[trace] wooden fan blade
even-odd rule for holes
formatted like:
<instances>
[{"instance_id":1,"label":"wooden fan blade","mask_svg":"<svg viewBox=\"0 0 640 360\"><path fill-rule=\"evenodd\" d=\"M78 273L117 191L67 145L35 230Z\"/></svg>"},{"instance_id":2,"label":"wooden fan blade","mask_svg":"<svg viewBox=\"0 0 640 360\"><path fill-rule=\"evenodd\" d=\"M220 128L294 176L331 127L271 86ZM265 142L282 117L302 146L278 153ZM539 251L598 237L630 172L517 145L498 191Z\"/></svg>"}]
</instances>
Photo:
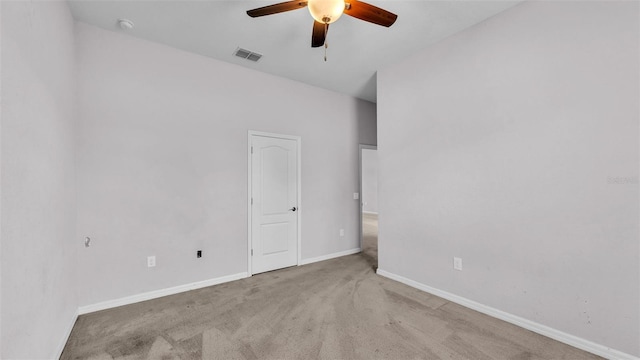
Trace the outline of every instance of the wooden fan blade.
<instances>
[{"instance_id":1,"label":"wooden fan blade","mask_svg":"<svg viewBox=\"0 0 640 360\"><path fill-rule=\"evenodd\" d=\"M247 11L247 14L252 17L257 17L285 12L302 8L307 6L307 1L294 0L262 7L250 10Z\"/></svg>"},{"instance_id":2,"label":"wooden fan blade","mask_svg":"<svg viewBox=\"0 0 640 360\"><path fill-rule=\"evenodd\" d=\"M369 22L379 25L389 27L394 24L397 18L397 15L385 10L361 1L353 0L347 0L344 13L353 17Z\"/></svg>"},{"instance_id":3,"label":"wooden fan blade","mask_svg":"<svg viewBox=\"0 0 640 360\"><path fill-rule=\"evenodd\" d=\"M324 45L326 37L328 30L328 24L321 23L317 21L314 21L312 33L312 37L311 46L314 47L320 47Z\"/></svg>"}]
</instances>

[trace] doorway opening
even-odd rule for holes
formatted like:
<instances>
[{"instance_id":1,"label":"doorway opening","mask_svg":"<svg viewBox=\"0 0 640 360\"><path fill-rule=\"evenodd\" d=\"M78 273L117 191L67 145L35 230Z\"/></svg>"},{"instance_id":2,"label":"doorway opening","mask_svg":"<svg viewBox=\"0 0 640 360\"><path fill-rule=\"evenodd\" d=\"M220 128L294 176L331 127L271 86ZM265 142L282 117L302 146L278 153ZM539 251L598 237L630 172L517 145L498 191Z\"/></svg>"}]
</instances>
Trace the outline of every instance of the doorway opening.
<instances>
[{"instance_id":1,"label":"doorway opening","mask_svg":"<svg viewBox=\"0 0 640 360\"><path fill-rule=\"evenodd\" d=\"M372 267L377 271L378 263L378 163L377 146L367 145L360 145L360 191L361 195L360 210L360 242L362 254Z\"/></svg>"}]
</instances>

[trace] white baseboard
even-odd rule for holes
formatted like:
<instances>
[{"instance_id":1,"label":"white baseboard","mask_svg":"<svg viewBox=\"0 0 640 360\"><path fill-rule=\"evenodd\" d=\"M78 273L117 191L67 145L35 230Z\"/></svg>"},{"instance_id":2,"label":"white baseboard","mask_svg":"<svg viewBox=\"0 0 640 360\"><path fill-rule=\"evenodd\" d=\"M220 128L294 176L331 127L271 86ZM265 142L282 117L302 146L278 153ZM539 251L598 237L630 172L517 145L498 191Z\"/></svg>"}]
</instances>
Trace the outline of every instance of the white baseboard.
<instances>
[{"instance_id":1,"label":"white baseboard","mask_svg":"<svg viewBox=\"0 0 640 360\"><path fill-rule=\"evenodd\" d=\"M317 262L331 259L335 258L349 255L361 252L361 248L356 248L344 251L330 254L322 256L306 259L301 260L299 265L305 265Z\"/></svg>"},{"instance_id":2,"label":"white baseboard","mask_svg":"<svg viewBox=\"0 0 640 360\"><path fill-rule=\"evenodd\" d=\"M378 214L378 212L366 211L363 210L362 212L365 214L379 215Z\"/></svg>"},{"instance_id":3,"label":"white baseboard","mask_svg":"<svg viewBox=\"0 0 640 360\"><path fill-rule=\"evenodd\" d=\"M237 280L248 277L248 273L246 272L236 274L192 283L164 289L157 290L117 299L79 307L78 314L81 315L125 305L131 304L166 296L206 287Z\"/></svg>"},{"instance_id":4,"label":"white baseboard","mask_svg":"<svg viewBox=\"0 0 640 360\"><path fill-rule=\"evenodd\" d=\"M79 315L79 312L77 308L71 320L66 327L64 332L63 333L63 337L56 350L56 351L54 359L58 359L60 358L68 340L70 336L76 321Z\"/></svg>"},{"instance_id":5,"label":"white baseboard","mask_svg":"<svg viewBox=\"0 0 640 360\"><path fill-rule=\"evenodd\" d=\"M487 306L454 294L428 286L410 279L386 271L378 268L377 274L429 293L466 307L537 333L577 348L609 359L624 360L640 360L640 358L622 352L564 332L500 310Z\"/></svg>"}]
</instances>

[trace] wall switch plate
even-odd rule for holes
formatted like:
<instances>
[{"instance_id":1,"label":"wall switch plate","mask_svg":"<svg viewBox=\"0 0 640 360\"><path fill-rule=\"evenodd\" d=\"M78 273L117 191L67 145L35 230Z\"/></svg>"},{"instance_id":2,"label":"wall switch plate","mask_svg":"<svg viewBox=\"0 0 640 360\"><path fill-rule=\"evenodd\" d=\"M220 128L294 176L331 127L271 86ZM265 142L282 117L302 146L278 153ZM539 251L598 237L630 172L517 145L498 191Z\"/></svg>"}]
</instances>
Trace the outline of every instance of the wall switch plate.
<instances>
[{"instance_id":1,"label":"wall switch plate","mask_svg":"<svg viewBox=\"0 0 640 360\"><path fill-rule=\"evenodd\" d=\"M344 230L345 229L340 229L339 233L340 237L343 237L345 233Z\"/></svg>"},{"instance_id":2,"label":"wall switch plate","mask_svg":"<svg viewBox=\"0 0 640 360\"><path fill-rule=\"evenodd\" d=\"M359 198L359 193L355 192L353 194L353 198L354 200L358 200Z\"/></svg>"},{"instance_id":3,"label":"wall switch plate","mask_svg":"<svg viewBox=\"0 0 640 360\"><path fill-rule=\"evenodd\" d=\"M156 257L154 256L148 256L147 259L147 266L150 267L155 267L156 265Z\"/></svg>"},{"instance_id":4,"label":"wall switch plate","mask_svg":"<svg viewBox=\"0 0 640 360\"><path fill-rule=\"evenodd\" d=\"M455 270L461 271L462 269L462 259L457 257L454 257L453 260L453 266Z\"/></svg>"}]
</instances>

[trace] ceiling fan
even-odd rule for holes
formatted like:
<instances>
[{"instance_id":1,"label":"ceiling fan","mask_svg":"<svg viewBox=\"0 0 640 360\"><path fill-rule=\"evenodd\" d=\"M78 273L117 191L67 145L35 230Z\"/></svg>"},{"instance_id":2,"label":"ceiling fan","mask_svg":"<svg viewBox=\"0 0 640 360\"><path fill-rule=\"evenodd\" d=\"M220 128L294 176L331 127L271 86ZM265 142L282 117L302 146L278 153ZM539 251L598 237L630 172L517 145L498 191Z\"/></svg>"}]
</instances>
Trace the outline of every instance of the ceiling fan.
<instances>
[{"instance_id":1,"label":"ceiling fan","mask_svg":"<svg viewBox=\"0 0 640 360\"><path fill-rule=\"evenodd\" d=\"M344 13L353 17L378 25L389 27L396 21L397 15L385 10L361 1L353 0L309 0L305 1L293 0L262 7L246 11L250 17L257 17L285 12L302 8L307 7L314 19L311 47L320 47L325 45L329 24L334 22Z\"/></svg>"}]
</instances>

